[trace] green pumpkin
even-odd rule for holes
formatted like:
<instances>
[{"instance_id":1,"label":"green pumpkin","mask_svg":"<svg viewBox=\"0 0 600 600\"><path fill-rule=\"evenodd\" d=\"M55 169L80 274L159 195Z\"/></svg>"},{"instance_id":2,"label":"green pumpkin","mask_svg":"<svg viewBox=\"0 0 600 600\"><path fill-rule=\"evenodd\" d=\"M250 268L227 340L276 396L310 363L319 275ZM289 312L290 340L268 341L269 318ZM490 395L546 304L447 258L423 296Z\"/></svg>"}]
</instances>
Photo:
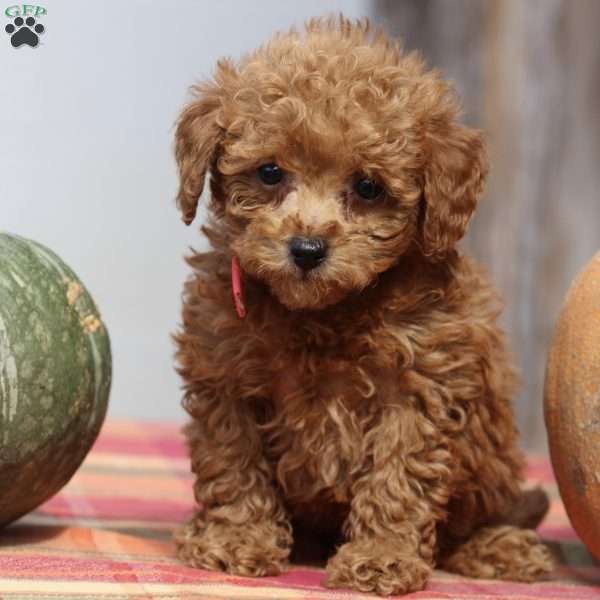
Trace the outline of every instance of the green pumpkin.
<instances>
[{"instance_id":1,"label":"green pumpkin","mask_svg":"<svg viewBox=\"0 0 600 600\"><path fill-rule=\"evenodd\" d=\"M107 408L111 377L111 354L108 334L91 297L72 270L51 251L39 244L20 237L0 232L0 526L13 521L41 504L66 484L80 465L99 433Z\"/></svg>"}]
</instances>

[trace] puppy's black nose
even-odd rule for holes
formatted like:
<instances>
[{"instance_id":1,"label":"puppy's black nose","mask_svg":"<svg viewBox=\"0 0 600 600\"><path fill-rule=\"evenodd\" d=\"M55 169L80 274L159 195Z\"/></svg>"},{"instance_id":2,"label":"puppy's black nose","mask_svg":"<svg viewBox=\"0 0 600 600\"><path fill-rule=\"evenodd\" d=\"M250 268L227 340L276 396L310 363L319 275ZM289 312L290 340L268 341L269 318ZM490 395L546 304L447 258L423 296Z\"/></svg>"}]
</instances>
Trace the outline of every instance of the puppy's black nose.
<instances>
[{"instance_id":1,"label":"puppy's black nose","mask_svg":"<svg viewBox=\"0 0 600 600\"><path fill-rule=\"evenodd\" d=\"M290 252L296 265L302 269L307 271L312 269L319 265L325 259L327 252L327 244L324 239L318 238L292 237L289 243Z\"/></svg>"}]
</instances>

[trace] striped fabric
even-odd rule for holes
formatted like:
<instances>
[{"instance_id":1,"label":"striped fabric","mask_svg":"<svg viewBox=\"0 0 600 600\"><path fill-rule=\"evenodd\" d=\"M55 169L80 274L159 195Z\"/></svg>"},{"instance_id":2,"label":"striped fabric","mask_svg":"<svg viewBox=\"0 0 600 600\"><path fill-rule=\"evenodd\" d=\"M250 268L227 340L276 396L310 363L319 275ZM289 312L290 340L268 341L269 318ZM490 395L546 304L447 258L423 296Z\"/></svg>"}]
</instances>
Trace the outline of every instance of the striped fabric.
<instances>
[{"instance_id":1,"label":"striped fabric","mask_svg":"<svg viewBox=\"0 0 600 600\"><path fill-rule=\"evenodd\" d=\"M322 588L323 570L295 565L282 576L259 579L249 579L188 568L178 562L171 539L171 530L192 512L192 479L178 427L126 422L108 422L83 466L65 489L35 512L0 532L0 598L13 599L47 598L106 599L278 599L328 599L351 600L370 596L349 591L333 591ZM482 580L471 580L436 571L426 590L406 597L423 600L508 598L552 600L556 598L583 599L600 598L600 572L570 527L557 494L547 458L531 456L529 476L532 482L542 482L553 498L551 512L541 531L561 555L563 563L551 581L531 585Z\"/></svg>"}]
</instances>

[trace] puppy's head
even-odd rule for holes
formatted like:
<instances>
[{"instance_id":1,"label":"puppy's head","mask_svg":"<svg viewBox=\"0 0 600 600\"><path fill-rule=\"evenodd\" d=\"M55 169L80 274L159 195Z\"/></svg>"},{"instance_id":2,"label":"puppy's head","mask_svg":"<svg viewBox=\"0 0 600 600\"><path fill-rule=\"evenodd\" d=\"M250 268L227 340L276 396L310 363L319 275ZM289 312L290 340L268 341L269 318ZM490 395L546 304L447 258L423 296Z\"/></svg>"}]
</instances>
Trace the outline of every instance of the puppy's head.
<instances>
[{"instance_id":1,"label":"puppy's head","mask_svg":"<svg viewBox=\"0 0 600 600\"><path fill-rule=\"evenodd\" d=\"M213 81L195 87L195 99L183 112L176 131L176 154L182 182L177 199L186 223L192 222L208 170L211 174L211 208L225 229L228 248L238 256L243 270L267 284L278 299L290 309L319 309L337 302L350 292L362 290L409 251L420 253L426 260L442 260L465 232L483 186L487 166L480 134L457 123L459 105L451 87L434 72L425 70L422 61L414 54L405 55L382 32L372 32L368 22L352 23L342 18L309 21L305 32L280 35L236 65L226 60L220 62Z\"/></svg>"}]
</instances>

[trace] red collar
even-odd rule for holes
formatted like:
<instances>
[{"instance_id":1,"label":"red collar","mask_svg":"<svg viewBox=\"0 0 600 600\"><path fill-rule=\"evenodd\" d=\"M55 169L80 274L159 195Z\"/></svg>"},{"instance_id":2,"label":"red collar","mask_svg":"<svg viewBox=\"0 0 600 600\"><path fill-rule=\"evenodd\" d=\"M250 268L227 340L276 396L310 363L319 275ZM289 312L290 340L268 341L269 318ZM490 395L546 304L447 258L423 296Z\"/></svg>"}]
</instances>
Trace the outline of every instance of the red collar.
<instances>
[{"instance_id":1,"label":"red collar","mask_svg":"<svg viewBox=\"0 0 600 600\"><path fill-rule=\"evenodd\" d=\"M243 283L242 276L242 271L238 257L233 254L231 265L232 289L234 302L237 313L240 319L243 319L247 313L245 304Z\"/></svg>"}]
</instances>

